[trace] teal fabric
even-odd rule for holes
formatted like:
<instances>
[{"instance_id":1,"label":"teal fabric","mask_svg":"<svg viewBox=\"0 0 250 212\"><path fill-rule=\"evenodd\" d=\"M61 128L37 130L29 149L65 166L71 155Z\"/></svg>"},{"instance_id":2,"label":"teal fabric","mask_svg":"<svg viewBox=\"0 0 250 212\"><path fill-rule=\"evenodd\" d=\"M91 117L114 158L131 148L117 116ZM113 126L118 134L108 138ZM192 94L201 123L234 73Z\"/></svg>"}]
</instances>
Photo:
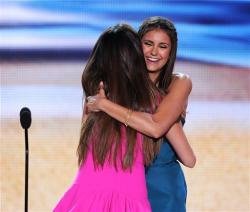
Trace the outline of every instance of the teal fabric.
<instances>
[{"instance_id":1,"label":"teal fabric","mask_svg":"<svg viewBox=\"0 0 250 212\"><path fill-rule=\"evenodd\" d=\"M181 167L178 161L177 162L177 157L173 149L166 138L164 141L161 147L160 151L158 155L154 160L152 165L146 168L146 180L147 184L148 196L151 206L153 212L186 212L186 203L187 189L184 175Z\"/></svg>"}]
</instances>

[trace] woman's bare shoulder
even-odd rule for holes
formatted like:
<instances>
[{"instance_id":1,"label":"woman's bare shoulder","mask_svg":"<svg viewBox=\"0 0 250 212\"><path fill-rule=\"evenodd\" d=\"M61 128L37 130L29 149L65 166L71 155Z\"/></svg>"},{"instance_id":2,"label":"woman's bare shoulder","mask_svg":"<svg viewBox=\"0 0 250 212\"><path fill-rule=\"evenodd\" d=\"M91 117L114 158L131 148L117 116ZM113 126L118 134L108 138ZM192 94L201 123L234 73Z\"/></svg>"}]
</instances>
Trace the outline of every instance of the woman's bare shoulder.
<instances>
[{"instance_id":1,"label":"woman's bare shoulder","mask_svg":"<svg viewBox=\"0 0 250 212\"><path fill-rule=\"evenodd\" d=\"M192 87L192 81L189 75L187 74L179 73L175 73L172 75L172 79L170 84L167 90L168 92L173 89L176 88L185 88L191 91Z\"/></svg>"},{"instance_id":2,"label":"woman's bare shoulder","mask_svg":"<svg viewBox=\"0 0 250 212\"><path fill-rule=\"evenodd\" d=\"M173 73L172 77L172 81L176 80L180 80L186 82L186 81L189 82L191 81L191 79L189 75L187 74L182 73L178 72L177 73Z\"/></svg>"}]
</instances>

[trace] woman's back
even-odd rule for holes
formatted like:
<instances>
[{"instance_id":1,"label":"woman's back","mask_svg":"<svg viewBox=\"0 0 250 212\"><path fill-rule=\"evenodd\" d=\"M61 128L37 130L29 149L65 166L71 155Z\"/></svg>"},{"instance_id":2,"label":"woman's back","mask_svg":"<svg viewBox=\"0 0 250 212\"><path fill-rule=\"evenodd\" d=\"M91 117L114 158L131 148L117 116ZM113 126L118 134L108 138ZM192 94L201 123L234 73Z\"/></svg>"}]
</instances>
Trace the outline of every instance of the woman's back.
<instances>
[{"instance_id":1,"label":"woman's back","mask_svg":"<svg viewBox=\"0 0 250 212\"><path fill-rule=\"evenodd\" d=\"M147 75L145 63L141 47L141 42L136 32L129 26L125 24L119 24L105 30L99 38L95 45L82 75L82 85L85 96L94 95L99 87L99 81L103 82L105 92L110 100L130 108L124 115L124 125L102 112L96 113L89 113L84 109L83 120L81 130L80 140L77 151L78 155L78 163L80 167L78 174L73 184L60 201L54 211L115 211L136 211L140 212L151 211L147 197L144 166L143 161L147 159L150 152L142 151L142 136L144 142L153 150L154 141L150 138L137 133L134 129L125 127L132 110L149 111L153 106L152 101L154 88Z\"/></svg>"},{"instance_id":2,"label":"woman's back","mask_svg":"<svg viewBox=\"0 0 250 212\"><path fill-rule=\"evenodd\" d=\"M142 134L137 134L134 162L131 171L128 169L123 171L121 164L117 160L117 169L110 163L106 160L102 169L100 166L95 168L91 151L88 151L87 157L85 163L80 168L76 178L72 185L62 198L54 210L62 212L65 211L114 211L142 211L140 212L151 211L147 196L142 149ZM123 126L121 130L122 156L124 153L126 142L125 129Z\"/></svg>"}]
</instances>

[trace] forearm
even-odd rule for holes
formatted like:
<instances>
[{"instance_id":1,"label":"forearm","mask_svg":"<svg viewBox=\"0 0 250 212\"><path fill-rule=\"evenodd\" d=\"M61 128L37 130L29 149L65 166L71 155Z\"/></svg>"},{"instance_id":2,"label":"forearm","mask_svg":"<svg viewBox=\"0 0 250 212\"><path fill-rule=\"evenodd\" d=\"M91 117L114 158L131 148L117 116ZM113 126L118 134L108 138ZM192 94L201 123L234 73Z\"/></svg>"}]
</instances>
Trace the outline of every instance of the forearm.
<instances>
[{"instance_id":1,"label":"forearm","mask_svg":"<svg viewBox=\"0 0 250 212\"><path fill-rule=\"evenodd\" d=\"M128 120L126 120L128 113L128 108L121 106L110 101L106 99L103 99L101 104L100 109L101 110L106 113L110 116L119 121L123 123L126 121L128 126L142 133L151 137L157 138L161 136L168 130L178 117L178 115L174 116L169 116L169 118L165 118L163 123L159 120L157 115L152 114L144 112L133 111Z\"/></svg>"},{"instance_id":2,"label":"forearm","mask_svg":"<svg viewBox=\"0 0 250 212\"><path fill-rule=\"evenodd\" d=\"M119 121L138 131L151 137L158 138L165 134L176 121L185 109L187 101L188 95L190 94L192 85L190 80L186 78L187 79L179 79L174 82L167 94L163 99L154 114L143 112L133 111L130 116L129 109L114 103L106 99L105 94L100 94L87 98L88 100L87 106L90 111L95 112L102 111L106 113L110 116Z\"/></svg>"},{"instance_id":3,"label":"forearm","mask_svg":"<svg viewBox=\"0 0 250 212\"><path fill-rule=\"evenodd\" d=\"M181 123L175 123L170 129L166 136L176 153L180 162L184 165L190 168L194 167L196 162L196 158L194 153L183 130L182 125Z\"/></svg>"}]
</instances>

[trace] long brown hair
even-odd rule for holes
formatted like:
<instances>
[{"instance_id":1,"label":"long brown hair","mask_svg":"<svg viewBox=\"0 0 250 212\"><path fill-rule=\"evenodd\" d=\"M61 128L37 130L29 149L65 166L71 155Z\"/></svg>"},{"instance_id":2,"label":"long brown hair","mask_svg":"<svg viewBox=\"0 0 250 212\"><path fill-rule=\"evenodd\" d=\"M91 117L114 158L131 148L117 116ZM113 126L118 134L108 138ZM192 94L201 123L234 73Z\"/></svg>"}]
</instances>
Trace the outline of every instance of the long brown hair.
<instances>
[{"instance_id":1,"label":"long brown hair","mask_svg":"<svg viewBox=\"0 0 250 212\"><path fill-rule=\"evenodd\" d=\"M131 27L126 24L120 24L109 28L102 33L95 45L82 75L82 86L86 97L96 95L100 81L103 81L106 94L111 101L136 111L154 112L154 86L147 75L146 68L140 41L138 35ZM105 161L107 160L117 167L117 160L121 162L123 169L131 168L133 164L136 141L136 136L137 132L131 128L126 128L126 136L127 140L125 154L121 159L121 123L109 116L102 111L97 113L90 113L86 122L82 124L80 140L77 151L78 155L78 165L84 164L88 151L92 151L95 166L103 166ZM144 143L148 143L148 151L144 151L145 164L149 164L152 160L154 156L154 143L151 138L144 136Z\"/></svg>"}]
</instances>

